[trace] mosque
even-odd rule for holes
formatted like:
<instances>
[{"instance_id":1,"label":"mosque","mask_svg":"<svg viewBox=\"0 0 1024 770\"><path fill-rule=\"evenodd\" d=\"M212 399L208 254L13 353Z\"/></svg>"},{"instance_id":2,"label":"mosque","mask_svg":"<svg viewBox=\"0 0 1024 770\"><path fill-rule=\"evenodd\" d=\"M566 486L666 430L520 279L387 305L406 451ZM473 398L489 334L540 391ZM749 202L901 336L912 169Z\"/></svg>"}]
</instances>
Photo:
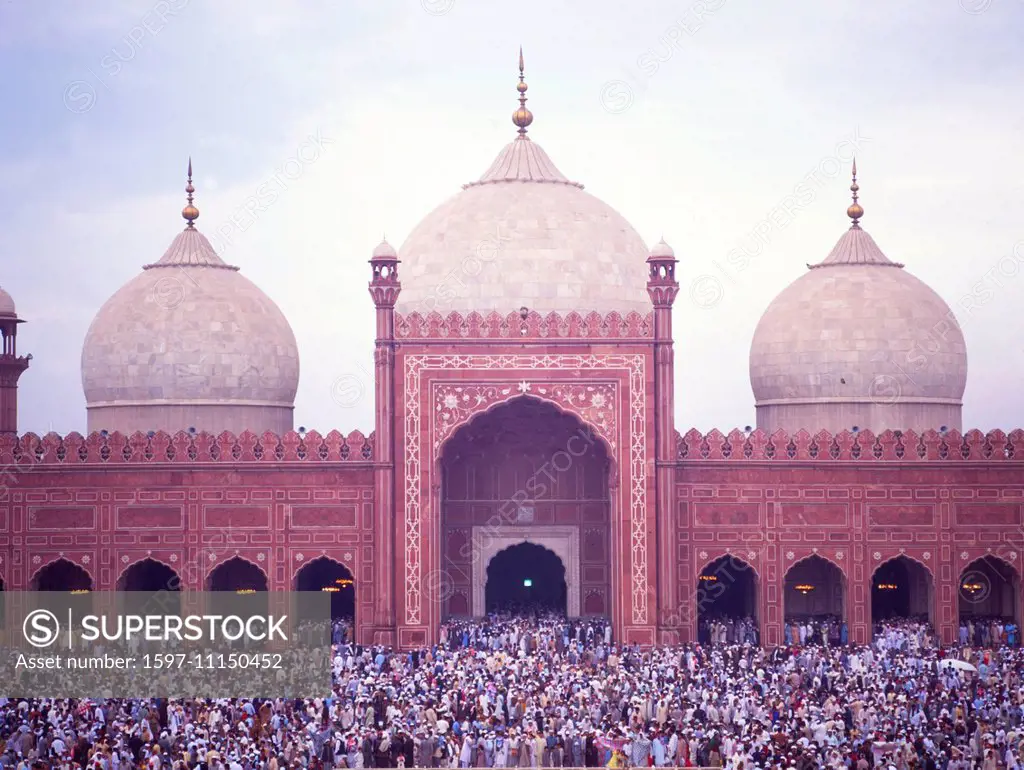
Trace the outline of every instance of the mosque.
<instances>
[{"instance_id":1,"label":"mosque","mask_svg":"<svg viewBox=\"0 0 1024 770\"><path fill-rule=\"evenodd\" d=\"M531 602L578 616L609 616L618 639L645 645L695 639L702 618L753 617L764 643L781 643L786 619L832 615L845 621L854 642L869 640L873 623L890 616L926 616L950 643L963 617L1020 618L1024 499L1024 431L964 431L960 418L968 368L964 337L948 304L900 263L889 258L863 227L854 165L849 224L833 247L768 305L751 341L750 374L758 426L704 434L674 425L673 305L679 291L678 259L664 240L649 248L622 216L563 174L531 135L521 54L514 136L485 171L425 217L398 251L384 241L369 254L369 292L376 321L373 433L295 430L292 411L299 378L297 343L287 320L269 296L216 253L198 227L190 162L183 232L100 308L86 336L81 365L89 435L17 435L17 385L32 380L30 359L16 348L20 319L11 296L0 290L0 466L0 577L6 590L329 590L337 614L354 614L357 640L410 647L434 641L443 620Z\"/></svg>"}]
</instances>

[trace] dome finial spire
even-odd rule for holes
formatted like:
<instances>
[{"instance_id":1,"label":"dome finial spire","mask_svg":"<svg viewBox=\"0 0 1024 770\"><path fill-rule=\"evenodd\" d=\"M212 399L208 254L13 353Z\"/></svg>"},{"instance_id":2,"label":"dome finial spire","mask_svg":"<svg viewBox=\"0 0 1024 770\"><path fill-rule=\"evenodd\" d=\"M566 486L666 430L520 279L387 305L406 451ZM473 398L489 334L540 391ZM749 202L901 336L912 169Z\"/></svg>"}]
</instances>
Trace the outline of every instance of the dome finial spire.
<instances>
[{"instance_id":1,"label":"dome finial spire","mask_svg":"<svg viewBox=\"0 0 1024 770\"><path fill-rule=\"evenodd\" d=\"M199 216L199 210L193 205L193 195L195 191L192 182L192 167L191 158L189 156L187 174L187 182L185 190L187 194L187 205L183 208L182 213L183 218L187 221L187 228L190 229L194 228L194 222Z\"/></svg>"},{"instance_id":2,"label":"dome finial spire","mask_svg":"<svg viewBox=\"0 0 1024 770\"><path fill-rule=\"evenodd\" d=\"M864 212L863 208L858 202L858 196L859 186L857 182L857 172L856 159L854 156L852 166L852 183L850 187L853 203L847 208L847 215L853 220L852 227L859 229L859 219L863 216Z\"/></svg>"},{"instance_id":3,"label":"dome finial spire","mask_svg":"<svg viewBox=\"0 0 1024 770\"><path fill-rule=\"evenodd\" d=\"M525 81L524 70L524 61L522 47L520 47L519 58L519 82L517 85L520 105L518 109L514 111L512 119L514 124L519 127L518 132L521 138L526 138L527 127L533 123L533 114L526 107L526 92L528 87Z\"/></svg>"}]
</instances>

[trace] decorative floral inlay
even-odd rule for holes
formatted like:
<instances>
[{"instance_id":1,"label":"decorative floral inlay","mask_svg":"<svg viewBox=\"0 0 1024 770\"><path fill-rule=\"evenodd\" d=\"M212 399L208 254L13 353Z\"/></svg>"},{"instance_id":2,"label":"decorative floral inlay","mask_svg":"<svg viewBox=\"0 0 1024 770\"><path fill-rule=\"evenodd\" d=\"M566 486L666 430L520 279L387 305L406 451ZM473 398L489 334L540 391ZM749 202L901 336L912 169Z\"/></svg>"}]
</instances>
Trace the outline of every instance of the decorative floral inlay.
<instances>
[{"instance_id":1,"label":"decorative floral inlay","mask_svg":"<svg viewBox=\"0 0 1024 770\"><path fill-rule=\"evenodd\" d=\"M347 562L351 562L353 559L353 555L351 552L347 552L343 554L343 559Z\"/></svg>"},{"instance_id":2,"label":"decorative floral inlay","mask_svg":"<svg viewBox=\"0 0 1024 770\"><path fill-rule=\"evenodd\" d=\"M929 551L925 551L922 555L924 560L927 561L931 559L931 554Z\"/></svg>"},{"instance_id":3,"label":"decorative floral inlay","mask_svg":"<svg viewBox=\"0 0 1024 770\"><path fill-rule=\"evenodd\" d=\"M261 562L265 561L266 557L266 554L262 552L261 552L256 555L257 561Z\"/></svg>"},{"instance_id":4,"label":"decorative floral inlay","mask_svg":"<svg viewBox=\"0 0 1024 770\"><path fill-rule=\"evenodd\" d=\"M37 555L32 558L32 562L33 564L37 564L41 563L41 557Z\"/></svg>"},{"instance_id":5,"label":"decorative floral inlay","mask_svg":"<svg viewBox=\"0 0 1024 770\"><path fill-rule=\"evenodd\" d=\"M792 551L788 551L786 554L786 559L792 561L795 557L795 553Z\"/></svg>"},{"instance_id":6,"label":"decorative floral inlay","mask_svg":"<svg viewBox=\"0 0 1024 770\"><path fill-rule=\"evenodd\" d=\"M881 552L875 551L873 555L874 560L879 561L881 560L882 556Z\"/></svg>"},{"instance_id":7,"label":"decorative floral inlay","mask_svg":"<svg viewBox=\"0 0 1024 770\"><path fill-rule=\"evenodd\" d=\"M91 560L90 556L88 555L83 555L81 558L81 562L84 564L89 564Z\"/></svg>"},{"instance_id":8,"label":"decorative floral inlay","mask_svg":"<svg viewBox=\"0 0 1024 770\"><path fill-rule=\"evenodd\" d=\"M966 560L970 557L969 556L968 552L964 551L962 551L960 555L961 560Z\"/></svg>"},{"instance_id":9,"label":"decorative floral inlay","mask_svg":"<svg viewBox=\"0 0 1024 770\"><path fill-rule=\"evenodd\" d=\"M212 552L208 554L208 558L210 562L211 562L215 561L216 557L216 555Z\"/></svg>"},{"instance_id":10,"label":"decorative floral inlay","mask_svg":"<svg viewBox=\"0 0 1024 770\"><path fill-rule=\"evenodd\" d=\"M422 493L433 486L433 465L445 437L461 424L492 404L517 397L510 390L474 406L459 397L463 390L479 390L497 386L480 385L460 387L431 382L429 394L420 389L426 371L479 372L486 376L498 371L564 372L578 370L593 378L613 372L628 376L628 411L618 418L618 388L617 383L558 383L558 389L602 390L612 405L606 410L584 409L582 404L569 399L561 400L554 384L550 393L540 393L535 382L531 387L531 395L564 406L593 427L615 453L618 448L618 419L624 423L623 434L628 442L628 465L625 456L621 458L623 491L628 497L629 544L632 621L636 625L650 622L648 599L650 591L647 533L647 400L646 357L642 354L442 354L410 355L405 358L405 576L405 622L410 625L422 624L424 593L425 502ZM447 410L447 420L437 413L443 411L443 397L452 392L460 402L456 410ZM423 445L422 436L432 436L433 442Z\"/></svg>"},{"instance_id":11,"label":"decorative floral inlay","mask_svg":"<svg viewBox=\"0 0 1024 770\"><path fill-rule=\"evenodd\" d=\"M756 552L754 551L748 551L747 556L748 560L754 560L756 557Z\"/></svg>"},{"instance_id":12,"label":"decorative floral inlay","mask_svg":"<svg viewBox=\"0 0 1024 770\"><path fill-rule=\"evenodd\" d=\"M1014 561L1016 560L1018 556L1016 552L1011 552L1008 554L1010 561Z\"/></svg>"},{"instance_id":13,"label":"decorative floral inlay","mask_svg":"<svg viewBox=\"0 0 1024 770\"><path fill-rule=\"evenodd\" d=\"M169 559L172 563L176 563L178 561L178 557L177 554L170 554Z\"/></svg>"},{"instance_id":14,"label":"decorative floral inlay","mask_svg":"<svg viewBox=\"0 0 1024 770\"><path fill-rule=\"evenodd\" d=\"M129 556L124 554L121 558L121 562L125 564L127 564L130 560Z\"/></svg>"},{"instance_id":15,"label":"decorative floral inlay","mask_svg":"<svg viewBox=\"0 0 1024 770\"><path fill-rule=\"evenodd\" d=\"M528 393L531 387L530 383L525 381L521 381L517 386L519 393L524 394Z\"/></svg>"},{"instance_id":16,"label":"decorative floral inlay","mask_svg":"<svg viewBox=\"0 0 1024 770\"><path fill-rule=\"evenodd\" d=\"M836 560L841 561L845 558L845 552L841 551L837 551L835 555Z\"/></svg>"},{"instance_id":17,"label":"decorative floral inlay","mask_svg":"<svg viewBox=\"0 0 1024 770\"><path fill-rule=\"evenodd\" d=\"M297 553L295 556L296 561L300 562L304 561L305 557L303 553Z\"/></svg>"},{"instance_id":18,"label":"decorative floral inlay","mask_svg":"<svg viewBox=\"0 0 1024 770\"><path fill-rule=\"evenodd\" d=\"M698 555L699 557L702 561L707 559L708 557L708 553L709 552L701 550Z\"/></svg>"}]
</instances>

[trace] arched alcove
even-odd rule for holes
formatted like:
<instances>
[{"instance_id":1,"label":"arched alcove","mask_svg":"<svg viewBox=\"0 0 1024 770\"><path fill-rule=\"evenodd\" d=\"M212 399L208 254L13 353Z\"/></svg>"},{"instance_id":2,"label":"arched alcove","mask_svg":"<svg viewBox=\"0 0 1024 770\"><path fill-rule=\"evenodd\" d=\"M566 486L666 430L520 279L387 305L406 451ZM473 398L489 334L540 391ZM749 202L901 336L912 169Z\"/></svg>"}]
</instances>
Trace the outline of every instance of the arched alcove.
<instances>
[{"instance_id":1,"label":"arched alcove","mask_svg":"<svg viewBox=\"0 0 1024 770\"><path fill-rule=\"evenodd\" d=\"M535 543L522 542L504 549L490 559L486 572L487 578L485 596L486 612L525 612L540 611L567 614L567 597L566 570L561 558L553 551Z\"/></svg>"},{"instance_id":2,"label":"arched alcove","mask_svg":"<svg viewBox=\"0 0 1024 770\"><path fill-rule=\"evenodd\" d=\"M46 605L60 617L64 617L68 610L72 611L73 617L77 618L90 613L93 607L92 594L94 583L92 576L82 567L62 557L41 567L32 577L29 584L31 591L52 593L56 594Z\"/></svg>"},{"instance_id":3,"label":"arched alcove","mask_svg":"<svg viewBox=\"0 0 1024 770\"><path fill-rule=\"evenodd\" d=\"M212 597L212 602L215 613L224 614L239 614L239 607L252 614L266 613L269 605L267 593L268 589L268 580L266 574L252 562L237 556L225 561L213 568L207 576L206 590L224 595Z\"/></svg>"},{"instance_id":4,"label":"arched alcove","mask_svg":"<svg viewBox=\"0 0 1024 770\"><path fill-rule=\"evenodd\" d=\"M845 618L846 581L843 572L837 565L816 553L793 564L786 573L784 584L784 618L786 622L796 622L808 620L821 621L831 620L842 622Z\"/></svg>"},{"instance_id":5,"label":"arched alcove","mask_svg":"<svg viewBox=\"0 0 1024 770\"><path fill-rule=\"evenodd\" d=\"M930 571L922 564L904 555L900 555L881 564L872 575L871 598L872 622L876 624L889 620L914 619L933 623L934 601L934 582Z\"/></svg>"},{"instance_id":6,"label":"arched alcove","mask_svg":"<svg viewBox=\"0 0 1024 770\"><path fill-rule=\"evenodd\" d=\"M1016 644L1020 644L1021 600L1021 581L1018 571L1007 562L994 556L989 555L970 562L961 573L958 582L958 613L960 623L968 626L968 639L971 644L991 644L991 625L996 624L1013 624L1017 629L1013 639ZM990 627L982 630L986 624Z\"/></svg>"},{"instance_id":7,"label":"arched alcove","mask_svg":"<svg viewBox=\"0 0 1024 770\"><path fill-rule=\"evenodd\" d=\"M581 613L583 595L588 596L588 609L600 608L600 615L610 614L611 598L610 457L603 441L583 422L549 402L530 397L519 397L498 405L462 425L446 442L441 452L441 578L437 580L444 618L454 616L465 610L465 597L472 597L472 614L483 615L486 606L487 566L495 554L526 539L556 553L565 570L566 610L573 617Z\"/></svg>"},{"instance_id":8,"label":"arched alcove","mask_svg":"<svg viewBox=\"0 0 1024 770\"><path fill-rule=\"evenodd\" d=\"M758 575L749 563L733 555L725 555L712 561L704 567L697 579L695 605L697 613L698 640L703 643L714 643L720 640L723 633L728 641L757 641L759 624L758 599Z\"/></svg>"},{"instance_id":9,"label":"arched alcove","mask_svg":"<svg viewBox=\"0 0 1024 770\"><path fill-rule=\"evenodd\" d=\"M322 555L310 561L298 570L295 577L295 590L300 591L323 592L330 594L331 616L333 620L345 620L354 622L356 603L356 587L353 573L340 562Z\"/></svg>"},{"instance_id":10,"label":"arched alcove","mask_svg":"<svg viewBox=\"0 0 1024 770\"><path fill-rule=\"evenodd\" d=\"M166 564L151 558L146 558L128 566L121 574L117 581L116 587L117 591L148 592L168 591L175 592L181 590L181 580L176 571Z\"/></svg>"}]
</instances>

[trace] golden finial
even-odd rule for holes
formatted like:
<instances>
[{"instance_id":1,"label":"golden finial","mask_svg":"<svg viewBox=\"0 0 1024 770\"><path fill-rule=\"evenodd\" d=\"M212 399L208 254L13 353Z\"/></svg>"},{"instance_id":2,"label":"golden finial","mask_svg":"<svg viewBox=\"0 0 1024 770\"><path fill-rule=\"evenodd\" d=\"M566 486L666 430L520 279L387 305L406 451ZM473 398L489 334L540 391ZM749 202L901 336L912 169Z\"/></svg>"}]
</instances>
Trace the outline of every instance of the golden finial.
<instances>
[{"instance_id":1,"label":"golden finial","mask_svg":"<svg viewBox=\"0 0 1024 770\"><path fill-rule=\"evenodd\" d=\"M194 228L194 222L199 216L199 211L193 204L193 195L195 191L192 182L192 169L191 158L189 157L187 173L187 184L185 190L187 194L187 205L183 208L182 213L183 218L187 221L187 228Z\"/></svg>"},{"instance_id":2,"label":"golden finial","mask_svg":"<svg viewBox=\"0 0 1024 770\"><path fill-rule=\"evenodd\" d=\"M525 107L527 99L525 95L528 87L524 78L524 61L522 47L520 47L519 58L519 69L520 73L517 88L519 95L520 106L513 114L513 124L519 127L518 133L524 138L527 132L527 127L533 123L533 116L529 109Z\"/></svg>"},{"instance_id":3,"label":"golden finial","mask_svg":"<svg viewBox=\"0 0 1024 770\"><path fill-rule=\"evenodd\" d=\"M857 173L856 160L854 157L852 167L852 183L850 187L853 201L847 210L847 214L853 221L852 228L859 228L859 219L863 216L864 212L863 208L858 202L858 196L859 186L857 183Z\"/></svg>"}]
</instances>

